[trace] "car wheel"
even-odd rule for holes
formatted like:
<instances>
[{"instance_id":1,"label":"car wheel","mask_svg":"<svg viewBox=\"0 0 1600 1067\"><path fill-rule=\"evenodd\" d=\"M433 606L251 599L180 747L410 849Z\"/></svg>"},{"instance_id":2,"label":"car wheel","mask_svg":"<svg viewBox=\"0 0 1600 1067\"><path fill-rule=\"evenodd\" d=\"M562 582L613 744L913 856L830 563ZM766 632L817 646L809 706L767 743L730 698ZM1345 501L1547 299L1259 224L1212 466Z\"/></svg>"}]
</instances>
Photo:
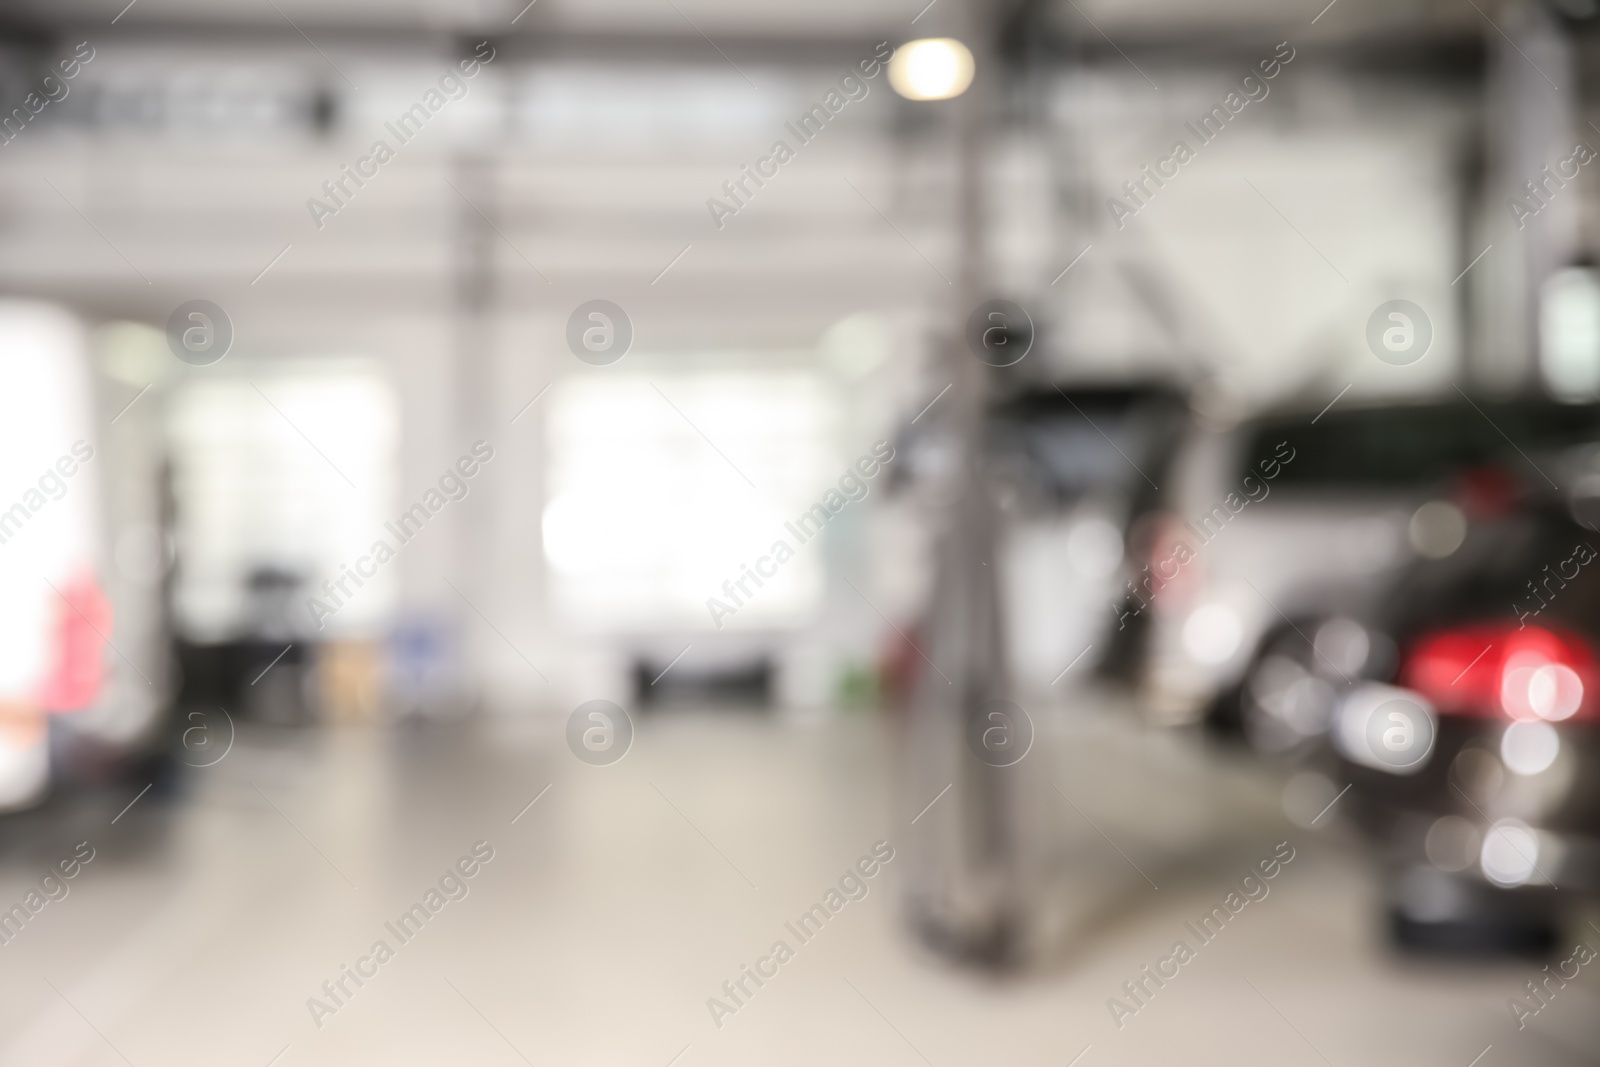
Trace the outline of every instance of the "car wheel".
<instances>
[{"instance_id":1,"label":"car wheel","mask_svg":"<svg viewBox=\"0 0 1600 1067\"><path fill-rule=\"evenodd\" d=\"M1483 882L1428 867L1413 867L1391 881L1386 923L1391 944L1402 951L1452 955L1542 957L1554 949L1560 936L1559 916L1551 901L1543 893L1500 890Z\"/></svg>"}]
</instances>

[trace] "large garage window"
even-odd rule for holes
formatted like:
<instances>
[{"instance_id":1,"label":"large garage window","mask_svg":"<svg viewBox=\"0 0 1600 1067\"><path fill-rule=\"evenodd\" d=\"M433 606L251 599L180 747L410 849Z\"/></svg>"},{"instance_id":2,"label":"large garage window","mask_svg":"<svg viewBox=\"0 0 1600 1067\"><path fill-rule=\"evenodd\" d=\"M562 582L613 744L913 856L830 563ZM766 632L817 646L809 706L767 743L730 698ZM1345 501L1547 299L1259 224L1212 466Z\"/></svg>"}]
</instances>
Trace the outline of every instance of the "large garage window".
<instances>
[{"instance_id":1,"label":"large garage window","mask_svg":"<svg viewBox=\"0 0 1600 1067\"><path fill-rule=\"evenodd\" d=\"M177 622L184 637L200 642L227 640L290 626L296 633L314 628L304 606L306 598L364 553L379 533L394 498L398 413L393 391L375 366L359 361L269 363L189 382L175 394L169 425L174 455L179 563L176 597ZM394 565L379 569L326 623L325 634L369 636L386 621L396 602L397 574Z\"/></svg>"},{"instance_id":2,"label":"large garage window","mask_svg":"<svg viewBox=\"0 0 1600 1067\"><path fill-rule=\"evenodd\" d=\"M710 373L625 377L582 377L558 383L551 393L543 536L554 604L568 620L615 629L711 625L705 601L767 550L828 477L834 409L820 380L809 372ZM819 601L823 570L820 543L803 547L728 626L792 625L802 620Z\"/></svg>"}]
</instances>

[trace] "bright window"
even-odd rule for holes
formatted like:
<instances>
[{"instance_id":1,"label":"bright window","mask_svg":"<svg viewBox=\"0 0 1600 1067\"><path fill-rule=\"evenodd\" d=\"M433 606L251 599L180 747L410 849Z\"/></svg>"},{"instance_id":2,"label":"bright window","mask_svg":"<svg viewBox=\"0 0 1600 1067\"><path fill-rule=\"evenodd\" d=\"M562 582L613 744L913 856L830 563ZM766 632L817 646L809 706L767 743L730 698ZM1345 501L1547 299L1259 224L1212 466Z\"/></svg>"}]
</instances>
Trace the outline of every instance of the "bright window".
<instances>
[{"instance_id":1,"label":"bright window","mask_svg":"<svg viewBox=\"0 0 1600 1067\"><path fill-rule=\"evenodd\" d=\"M781 537L795 543L783 526L807 508L828 477L834 410L823 383L813 373L796 372L584 377L561 382L551 391L546 503L541 524L556 610L570 620L616 628L712 625L706 602ZM806 616L820 597L823 569L820 542L802 545L727 626L792 625Z\"/></svg>"},{"instance_id":2,"label":"bright window","mask_svg":"<svg viewBox=\"0 0 1600 1067\"><path fill-rule=\"evenodd\" d=\"M361 361L320 361L240 368L229 374L189 382L174 397L170 426L174 458L180 568L175 603L180 631L192 640L215 641L289 628L301 634L315 629L305 604L326 579L336 578L380 536L394 497L398 415L393 393L376 368ZM327 623L329 634L370 634L386 620L396 601L397 571L393 563L378 570ZM289 576L298 584L264 586L259 577L269 572Z\"/></svg>"}]
</instances>

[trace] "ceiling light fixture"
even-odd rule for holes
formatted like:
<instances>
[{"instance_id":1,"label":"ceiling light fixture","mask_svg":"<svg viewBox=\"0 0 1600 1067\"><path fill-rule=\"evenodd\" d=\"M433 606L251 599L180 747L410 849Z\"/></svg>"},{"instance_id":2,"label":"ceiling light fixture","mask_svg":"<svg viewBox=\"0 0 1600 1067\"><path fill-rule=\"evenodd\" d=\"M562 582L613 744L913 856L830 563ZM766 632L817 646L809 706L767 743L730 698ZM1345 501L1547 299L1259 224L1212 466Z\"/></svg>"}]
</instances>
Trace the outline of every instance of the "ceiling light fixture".
<instances>
[{"instance_id":1,"label":"ceiling light fixture","mask_svg":"<svg viewBox=\"0 0 1600 1067\"><path fill-rule=\"evenodd\" d=\"M960 41L950 38L929 38L908 42L897 49L889 63L888 75L891 84L897 93L910 100L945 100L961 95L971 84L976 69L972 52Z\"/></svg>"}]
</instances>

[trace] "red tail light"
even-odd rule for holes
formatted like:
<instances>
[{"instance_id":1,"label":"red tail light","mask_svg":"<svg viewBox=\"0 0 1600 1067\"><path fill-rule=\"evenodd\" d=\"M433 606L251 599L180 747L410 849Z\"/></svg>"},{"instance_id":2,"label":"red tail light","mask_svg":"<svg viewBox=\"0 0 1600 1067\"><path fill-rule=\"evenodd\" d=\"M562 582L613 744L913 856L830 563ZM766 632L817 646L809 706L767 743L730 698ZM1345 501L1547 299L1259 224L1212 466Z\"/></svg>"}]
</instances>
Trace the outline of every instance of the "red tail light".
<instances>
[{"instance_id":1,"label":"red tail light","mask_svg":"<svg viewBox=\"0 0 1600 1067\"><path fill-rule=\"evenodd\" d=\"M1597 718L1596 689L1600 676L1593 650L1585 639L1574 633L1505 623L1476 625L1433 632L1415 641L1402 663L1400 683L1423 694L1441 713L1483 717L1507 716L1519 720L1591 720Z\"/></svg>"},{"instance_id":2,"label":"red tail light","mask_svg":"<svg viewBox=\"0 0 1600 1067\"><path fill-rule=\"evenodd\" d=\"M105 647L112 625L111 605L91 575L86 574L59 588L51 664L40 694L40 705L52 712L77 711L89 706L98 695L103 684Z\"/></svg>"}]
</instances>

